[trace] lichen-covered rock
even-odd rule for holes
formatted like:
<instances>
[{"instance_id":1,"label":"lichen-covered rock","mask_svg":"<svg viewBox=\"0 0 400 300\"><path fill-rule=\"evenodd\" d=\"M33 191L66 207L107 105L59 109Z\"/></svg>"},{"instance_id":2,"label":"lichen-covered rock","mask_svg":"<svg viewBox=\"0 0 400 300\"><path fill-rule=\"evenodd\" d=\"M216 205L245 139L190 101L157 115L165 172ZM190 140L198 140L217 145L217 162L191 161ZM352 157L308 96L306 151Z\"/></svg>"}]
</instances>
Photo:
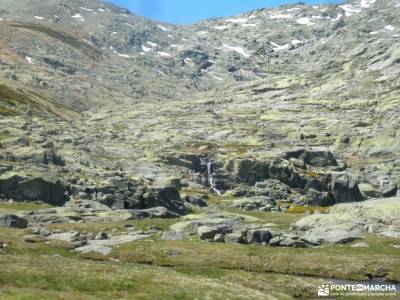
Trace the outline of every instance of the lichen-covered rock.
<instances>
[{"instance_id":1,"label":"lichen-covered rock","mask_svg":"<svg viewBox=\"0 0 400 300\"><path fill-rule=\"evenodd\" d=\"M337 203L354 202L363 200L362 195L358 187L358 182L357 178L344 172L333 172L331 179L330 190L336 202Z\"/></svg>"},{"instance_id":2,"label":"lichen-covered rock","mask_svg":"<svg viewBox=\"0 0 400 300\"><path fill-rule=\"evenodd\" d=\"M301 159L305 164L317 167L336 166L337 166L337 162L334 156L330 151L322 150L297 149L295 150L289 151L284 153L284 157L286 158L290 158Z\"/></svg>"},{"instance_id":3,"label":"lichen-covered rock","mask_svg":"<svg viewBox=\"0 0 400 300\"><path fill-rule=\"evenodd\" d=\"M169 186L167 187L155 187L149 188L146 192L142 197L143 197L142 203L139 204L141 209L156 207L164 207L174 212L182 214L188 211L183 200L181 199L179 191L176 187Z\"/></svg>"},{"instance_id":4,"label":"lichen-covered rock","mask_svg":"<svg viewBox=\"0 0 400 300\"><path fill-rule=\"evenodd\" d=\"M400 213L400 198L386 198L384 199L375 199L357 203L339 204L334 206L330 209L329 214L315 214L304 218L292 225L293 231L303 235L303 238L312 244L331 243L346 243L360 238L368 232L396 236L400 233L399 219Z\"/></svg>"},{"instance_id":5,"label":"lichen-covered rock","mask_svg":"<svg viewBox=\"0 0 400 300\"><path fill-rule=\"evenodd\" d=\"M25 219L15 215L11 214L0 214L0 227L4 227L17 228L23 229L27 227L28 225L28 221Z\"/></svg>"},{"instance_id":6,"label":"lichen-covered rock","mask_svg":"<svg viewBox=\"0 0 400 300\"><path fill-rule=\"evenodd\" d=\"M6 173L0 176L0 193L7 195L8 197L18 201L35 201L39 200L54 205L62 205L67 201L67 197L65 196L66 188L62 182L56 178L49 178L49 176L33 175L28 175L21 173L14 173Z\"/></svg>"}]
</instances>

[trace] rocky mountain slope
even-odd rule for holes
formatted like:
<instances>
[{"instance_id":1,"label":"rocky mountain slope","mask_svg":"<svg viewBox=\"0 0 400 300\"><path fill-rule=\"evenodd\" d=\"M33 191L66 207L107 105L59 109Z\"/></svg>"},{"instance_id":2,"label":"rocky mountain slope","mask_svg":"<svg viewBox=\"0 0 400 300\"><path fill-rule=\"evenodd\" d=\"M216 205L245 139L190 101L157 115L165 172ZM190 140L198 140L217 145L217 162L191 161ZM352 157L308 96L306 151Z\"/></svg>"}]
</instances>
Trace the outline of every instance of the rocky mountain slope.
<instances>
[{"instance_id":1,"label":"rocky mountain slope","mask_svg":"<svg viewBox=\"0 0 400 300\"><path fill-rule=\"evenodd\" d=\"M188 26L165 24L145 19L113 5L94 0L0 0L0 228L0 260L8 262L21 258L7 270L18 275L22 264L25 270L37 270L28 263L36 262L49 273L46 254L57 254L54 259L78 269L85 268L77 258L96 258L96 267L105 272L98 260L108 260L131 272L133 263L173 267L182 274L173 274L177 280L196 281L197 292L181 294L183 299L202 298L205 293L214 299L274 298L310 298L310 275L318 286L327 278L361 280L377 277L399 282L398 240L400 236L399 213L400 157L400 4L399 0L350 0L343 4L311 6L299 4L256 10L235 17L212 19ZM66 267L62 280L68 291L76 290L76 277ZM179 299L173 284L164 282L162 299ZM18 277L0 292L0 296L19 294ZM228 293L210 289L209 285L225 287L227 283L236 287ZM122 298L117 284L106 292L114 298ZM151 268L134 270L138 274L158 274L162 271ZM90 295L104 296L94 283ZM161 298L153 288L147 295L148 299ZM36 298L58 298L40 291ZM0 275L1 285L14 277ZM281 285L294 287L289 294ZM102 278L92 278L103 287Z\"/></svg>"},{"instance_id":2,"label":"rocky mountain slope","mask_svg":"<svg viewBox=\"0 0 400 300\"><path fill-rule=\"evenodd\" d=\"M393 239L400 237L399 220L391 211L398 211L400 176L400 88L400 2L396 0L352 0L343 4L314 6L299 4L257 10L239 16L206 20L190 26L181 26L151 21L109 4L93 0L23 0L17 1L0 0L0 195L3 202L41 202L55 207L3 216L0 224L28 224L32 227L55 223L121 222L141 218L181 218L161 232L153 229L133 234L138 239L159 236L168 241L190 239L194 236L207 241L294 247L313 247L328 243L347 243L373 232ZM95 251L107 255L116 245L133 242L136 238L122 236L97 243L96 236L71 233L60 236L82 252ZM47 241L61 232L35 230L28 240ZM297 222L282 229L267 221L275 215ZM292 213L326 212L336 203L330 214L315 214L302 220L292 219ZM379 198L360 204L339 204L364 201L370 198Z\"/></svg>"}]
</instances>

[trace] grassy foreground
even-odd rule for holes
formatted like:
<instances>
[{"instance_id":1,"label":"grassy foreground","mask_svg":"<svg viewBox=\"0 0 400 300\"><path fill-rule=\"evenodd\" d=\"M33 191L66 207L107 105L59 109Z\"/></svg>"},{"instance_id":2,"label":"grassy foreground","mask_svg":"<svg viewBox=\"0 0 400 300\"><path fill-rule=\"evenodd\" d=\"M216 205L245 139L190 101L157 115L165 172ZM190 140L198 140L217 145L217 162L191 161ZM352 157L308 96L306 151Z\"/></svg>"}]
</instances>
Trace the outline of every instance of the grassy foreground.
<instances>
[{"instance_id":1,"label":"grassy foreground","mask_svg":"<svg viewBox=\"0 0 400 300\"><path fill-rule=\"evenodd\" d=\"M196 238L182 241L163 241L156 237L151 241L138 241L116 247L108 256L102 256L94 253L80 254L71 251L71 245L65 242L31 243L24 242L23 237L28 233L24 230L0 228L0 241L5 241L8 246L0 251L0 299L23 300L66 299L222 299L316 299L317 286L327 283L327 278L354 280L366 280L370 277L384 277L400 283L400 250L392 246L400 244L398 240L368 235L363 241L368 244L369 248L355 248L350 245L330 246L308 249L268 247L202 242ZM57 224L47 226L49 229L76 230L83 233L104 231L118 233L123 230L123 225L129 223L140 229L145 229L149 226L156 226L164 230L179 220L153 219L113 223ZM276 224L284 229L303 215L294 214L281 214L262 212L242 212ZM18 204L0 208L13 211L38 208ZM240 212L230 208L230 212Z\"/></svg>"}]
</instances>

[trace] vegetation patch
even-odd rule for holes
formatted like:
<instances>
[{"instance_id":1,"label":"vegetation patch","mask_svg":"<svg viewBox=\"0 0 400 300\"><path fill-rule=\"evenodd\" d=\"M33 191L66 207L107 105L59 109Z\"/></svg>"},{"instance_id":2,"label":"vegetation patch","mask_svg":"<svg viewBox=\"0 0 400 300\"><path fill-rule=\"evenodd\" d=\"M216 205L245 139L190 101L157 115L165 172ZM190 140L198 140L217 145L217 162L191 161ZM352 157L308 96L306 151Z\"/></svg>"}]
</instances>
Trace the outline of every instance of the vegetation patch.
<instances>
[{"instance_id":1,"label":"vegetation patch","mask_svg":"<svg viewBox=\"0 0 400 300\"><path fill-rule=\"evenodd\" d=\"M50 28L34 24L15 24L12 26L17 27L24 28L36 31L43 33L68 45L80 51L84 54L93 59L97 58L102 54L99 50L92 46L64 32L54 30Z\"/></svg>"}]
</instances>

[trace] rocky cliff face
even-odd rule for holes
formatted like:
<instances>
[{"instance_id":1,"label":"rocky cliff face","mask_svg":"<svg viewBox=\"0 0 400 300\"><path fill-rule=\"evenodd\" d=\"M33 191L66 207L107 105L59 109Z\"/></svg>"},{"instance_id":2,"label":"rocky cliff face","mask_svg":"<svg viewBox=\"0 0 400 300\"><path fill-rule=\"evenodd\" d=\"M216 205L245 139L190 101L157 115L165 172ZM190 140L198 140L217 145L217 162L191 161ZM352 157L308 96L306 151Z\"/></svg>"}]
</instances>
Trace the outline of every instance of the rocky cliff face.
<instances>
[{"instance_id":1,"label":"rocky cliff face","mask_svg":"<svg viewBox=\"0 0 400 300\"><path fill-rule=\"evenodd\" d=\"M185 211L183 201L175 192L182 187L209 187L211 178L213 191L244 198L250 206L286 210L295 205L313 205L328 206L336 203L359 201L372 197L388 197L396 195L400 179L399 99L400 25L399 21L400 3L396 0L372 1L350 1L345 4L312 6L300 4L253 11L236 17L206 20L191 26L179 26L151 21L109 4L90 0L4 1L0 2L0 170L2 178L0 190L4 198L61 202L68 199L80 198L96 200L115 208L144 208L161 205L180 213ZM47 186L57 182L57 198L52 200L49 193L32 192L37 187L25 187L30 181ZM51 174L52 180L43 179L40 174ZM164 190L173 184L175 190Z\"/></svg>"}]
</instances>

